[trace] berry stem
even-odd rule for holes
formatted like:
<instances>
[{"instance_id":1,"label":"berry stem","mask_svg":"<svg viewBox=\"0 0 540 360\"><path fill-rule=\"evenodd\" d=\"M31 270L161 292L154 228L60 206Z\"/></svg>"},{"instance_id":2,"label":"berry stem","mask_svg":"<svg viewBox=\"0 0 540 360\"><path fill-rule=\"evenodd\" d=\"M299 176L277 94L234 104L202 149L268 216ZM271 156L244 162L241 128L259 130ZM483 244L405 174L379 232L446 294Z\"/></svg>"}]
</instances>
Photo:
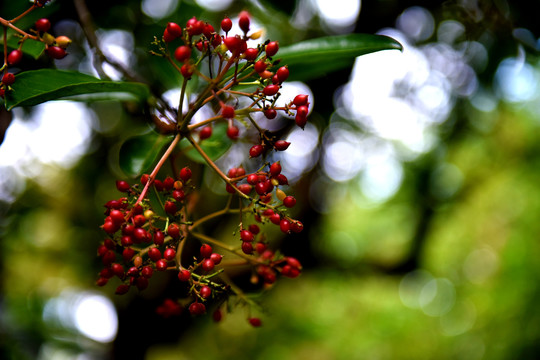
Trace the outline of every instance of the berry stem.
<instances>
[{"instance_id":1,"label":"berry stem","mask_svg":"<svg viewBox=\"0 0 540 360\"><path fill-rule=\"evenodd\" d=\"M133 206L131 211L127 214L126 219L127 221L131 217L133 213L133 209L143 200L147 193L150 186L155 178L157 174L176 146L183 136L181 134L177 134L161 158L149 176L148 180L139 197Z\"/></svg>"},{"instance_id":2,"label":"berry stem","mask_svg":"<svg viewBox=\"0 0 540 360\"><path fill-rule=\"evenodd\" d=\"M231 181L217 166L208 156L205 152L199 145L191 136L190 134L186 134L187 139L205 160L208 164L224 181L235 189L236 193L242 197L247 200L252 200L249 196L241 192Z\"/></svg>"},{"instance_id":3,"label":"berry stem","mask_svg":"<svg viewBox=\"0 0 540 360\"><path fill-rule=\"evenodd\" d=\"M20 19L25 16L32 11L36 6L34 2L31 7L13 19L9 21L11 22L9 23L14 23Z\"/></svg>"},{"instance_id":4,"label":"berry stem","mask_svg":"<svg viewBox=\"0 0 540 360\"><path fill-rule=\"evenodd\" d=\"M236 213L240 211L240 209L230 209L230 207L232 200L232 196L230 196L226 205L224 209L215 212L207 215L195 221L189 228L190 232L191 231L198 226L207 221L220 216L228 214Z\"/></svg>"}]
</instances>

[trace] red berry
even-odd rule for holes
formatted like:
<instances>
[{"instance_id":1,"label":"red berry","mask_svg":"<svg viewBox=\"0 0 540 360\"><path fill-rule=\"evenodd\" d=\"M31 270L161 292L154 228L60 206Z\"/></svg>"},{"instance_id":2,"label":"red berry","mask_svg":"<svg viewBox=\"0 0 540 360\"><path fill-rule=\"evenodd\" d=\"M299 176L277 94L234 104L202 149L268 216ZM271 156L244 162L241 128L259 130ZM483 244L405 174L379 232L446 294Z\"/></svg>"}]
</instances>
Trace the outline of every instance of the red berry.
<instances>
[{"instance_id":1,"label":"red berry","mask_svg":"<svg viewBox=\"0 0 540 360\"><path fill-rule=\"evenodd\" d=\"M182 36L182 28L177 24L173 22L169 22L167 25L166 29L169 34L175 38Z\"/></svg>"},{"instance_id":2,"label":"red berry","mask_svg":"<svg viewBox=\"0 0 540 360\"><path fill-rule=\"evenodd\" d=\"M252 186L248 184L240 184L238 187L239 190L243 193L247 195L249 195L250 194L252 190Z\"/></svg>"},{"instance_id":3,"label":"red berry","mask_svg":"<svg viewBox=\"0 0 540 360\"><path fill-rule=\"evenodd\" d=\"M306 117L308 117L307 116L309 112L309 108L305 105L300 105L302 106L298 106L296 110L297 110L297 116Z\"/></svg>"},{"instance_id":4,"label":"red berry","mask_svg":"<svg viewBox=\"0 0 540 360\"><path fill-rule=\"evenodd\" d=\"M239 128L233 125L228 127L226 133L228 137L232 140L237 140L239 135Z\"/></svg>"},{"instance_id":5,"label":"red berry","mask_svg":"<svg viewBox=\"0 0 540 360\"><path fill-rule=\"evenodd\" d=\"M163 191L164 186L163 185L162 181L161 181L157 179L155 179L153 183L153 184L157 191Z\"/></svg>"},{"instance_id":6,"label":"red berry","mask_svg":"<svg viewBox=\"0 0 540 360\"><path fill-rule=\"evenodd\" d=\"M263 243L260 242L256 244L256 250L258 254L260 254L264 253L265 250L266 252L267 246L265 243Z\"/></svg>"},{"instance_id":7,"label":"red berry","mask_svg":"<svg viewBox=\"0 0 540 360\"><path fill-rule=\"evenodd\" d=\"M136 227L138 227L143 226L146 222L146 217L145 219L144 215L137 215L133 218L133 222Z\"/></svg>"},{"instance_id":8,"label":"red berry","mask_svg":"<svg viewBox=\"0 0 540 360\"><path fill-rule=\"evenodd\" d=\"M178 276L179 280L184 282L189 281L189 280L191 277L191 273L189 270L185 269L179 271Z\"/></svg>"},{"instance_id":9,"label":"red berry","mask_svg":"<svg viewBox=\"0 0 540 360\"><path fill-rule=\"evenodd\" d=\"M222 312L219 308L215 310L212 315L214 322L220 322L222 318Z\"/></svg>"},{"instance_id":10,"label":"red berry","mask_svg":"<svg viewBox=\"0 0 540 360\"><path fill-rule=\"evenodd\" d=\"M272 119L276 118L277 114L276 110L274 109L269 108L269 109L264 110L264 114L267 119Z\"/></svg>"},{"instance_id":11,"label":"red berry","mask_svg":"<svg viewBox=\"0 0 540 360\"><path fill-rule=\"evenodd\" d=\"M202 262L202 269L207 272L212 270L214 268L215 264L210 258L206 259Z\"/></svg>"},{"instance_id":12,"label":"red berry","mask_svg":"<svg viewBox=\"0 0 540 360\"><path fill-rule=\"evenodd\" d=\"M149 179L149 175L147 174L143 174L141 177L140 181L142 185L146 185Z\"/></svg>"},{"instance_id":13,"label":"red berry","mask_svg":"<svg viewBox=\"0 0 540 360\"><path fill-rule=\"evenodd\" d=\"M135 284L139 291L141 291L147 288L149 284L148 278L144 277L139 277L138 279L137 277Z\"/></svg>"},{"instance_id":14,"label":"red berry","mask_svg":"<svg viewBox=\"0 0 540 360\"><path fill-rule=\"evenodd\" d=\"M124 276L124 269L122 265L117 263L113 263L112 265L111 263L111 269L114 274L115 275L120 278L123 278Z\"/></svg>"},{"instance_id":15,"label":"red berry","mask_svg":"<svg viewBox=\"0 0 540 360\"><path fill-rule=\"evenodd\" d=\"M202 298L206 299L210 297L212 293L212 289L209 286L205 285L203 286L202 286L199 292Z\"/></svg>"},{"instance_id":16,"label":"red berry","mask_svg":"<svg viewBox=\"0 0 540 360\"><path fill-rule=\"evenodd\" d=\"M192 315L201 315L205 313L206 312L206 308L204 304L198 302L194 302L189 306L189 310Z\"/></svg>"},{"instance_id":17,"label":"red berry","mask_svg":"<svg viewBox=\"0 0 540 360\"><path fill-rule=\"evenodd\" d=\"M123 235L121 238L121 245L125 247L131 246L134 243L132 237L128 235Z\"/></svg>"},{"instance_id":18,"label":"red berry","mask_svg":"<svg viewBox=\"0 0 540 360\"><path fill-rule=\"evenodd\" d=\"M146 278L151 278L153 274L153 270L151 266L144 266L141 271L141 276L145 277Z\"/></svg>"},{"instance_id":19,"label":"red berry","mask_svg":"<svg viewBox=\"0 0 540 360\"><path fill-rule=\"evenodd\" d=\"M249 48L244 52L244 56L246 60L250 61L254 61L257 57L259 52L258 49L254 48Z\"/></svg>"},{"instance_id":20,"label":"red berry","mask_svg":"<svg viewBox=\"0 0 540 360\"><path fill-rule=\"evenodd\" d=\"M235 114L235 112L234 107L233 107L229 105L223 105L221 108L221 113L222 117L227 118L225 119L230 119L234 118Z\"/></svg>"},{"instance_id":21,"label":"red berry","mask_svg":"<svg viewBox=\"0 0 540 360\"><path fill-rule=\"evenodd\" d=\"M233 24L231 19L227 17L225 17L221 22L221 27L224 32L227 32L231 30Z\"/></svg>"},{"instance_id":22,"label":"red berry","mask_svg":"<svg viewBox=\"0 0 540 360\"><path fill-rule=\"evenodd\" d=\"M176 255L176 251L172 248L168 248L164 251L163 258L169 261L172 261Z\"/></svg>"},{"instance_id":23,"label":"red berry","mask_svg":"<svg viewBox=\"0 0 540 360\"><path fill-rule=\"evenodd\" d=\"M163 33L163 41L167 42L172 42L176 37L171 34L170 33L166 28Z\"/></svg>"},{"instance_id":24,"label":"red berry","mask_svg":"<svg viewBox=\"0 0 540 360\"><path fill-rule=\"evenodd\" d=\"M192 176L192 172L189 167L186 167L182 168L179 174L179 175L181 179L184 183L188 181Z\"/></svg>"},{"instance_id":25,"label":"red berry","mask_svg":"<svg viewBox=\"0 0 540 360\"><path fill-rule=\"evenodd\" d=\"M118 286L115 292L115 294L120 295L126 294L129 290L129 285L123 284L122 284Z\"/></svg>"},{"instance_id":26,"label":"red berry","mask_svg":"<svg viewBox=\"0 0 540 360\"><path fill-rule=\"evenodd\" d=\"M279 225L281 221L281 216L277 213L271 214L269 218L271 222L277 225Z\"/></svg>"},{"instance_id":27,"label":"red berry","mask_svg":"<svg viewBox=\"0 0 540 360\"><path fill-rule=\"evenodd\" d=\"M297 220L296 221L292 221L290 225L291 230L295 233L300 233L303 229L303 223Z\"/></svg>"},{"instance_id":28,"label":"red berry","mask_svg":"<svg viewBox=\"0 0 540 360\"><path fill-rule=\"evenodd\" d=\"M295 121L296 125L303 129L305 126L307 122L307 118L299 115L297 114L295 117Z\"/></svg>"},{"instance_id":29,"label":"red berry","mask_svg":"<svg viewBox=\"0 0 540 360\"><path fill-rule=\"evenodd\" d=\"M45 18L38 19L35 23L36 30L43 32L46 32L50 29L51 25L50 21L49 20Z\"/></svg>"},{"instance_id":30,"label":"red berry","mask_svg":"<svg viewBox=\"0 0 540 360\"><path fill-rule=\"evenodd\" d=\"M200 255L204 258L210 258L211 255L213 250L211 246L207 244L203 244L200 249Z\"/></svg>"},{"instance_id":31,"label":"red berry","mask_svg":"<svg viewBox=\"0 0 540 360\"><path fill-rule=\"evenodd\" d=\"M8 72L3 75L2 80L3 83L8 86L13 84L15 82L15 78L14 74Z\"/></svg>"},{"instance_id":32,"label":"red berry","mask_svg":"<svg viewBox=\"0 0 540 360\"><path fill-rule=\"evenodd\" d=\"M167 260L163 259L159 259L156 263L156 269L159 271L165 271L167 268Z\"/></svg>"},{"instance_id":33,"label":"red berry","mask_svg":"<svg viewBox=\"0 0 540 360\"><path fill-rule=\"evenodd\" d=\"M256 174L251 174L247 176L247 181L249 184L256 185L258 182L259 184L259 176Z\"/></svg>"},{"instance_id":34,"label":"red berry","mask_svg":"<svg viewBox=\"0 0 540 360\"><path fill-rule=\"evenodd\" d=\"M197 20L196 16L193 17L187 21L186 28L188 32L189 35L192 36L202 34L202 33L204 29L204 22L202 21Z\"/></svg>"},{"instance_id":35,"label":"red berry","mask_svg":"<svg viewBox=\"0 0 540 360\"><path fill-rule=\"evenodd\" d=\"M135 250L131 248L126 248L123 250L122 257L124 261L124 262L129 263L135 254Z\"/></svg>"},{"instance_id":36,"label":"red berry","mask_svg":"<svg viewBox=\"0 0 540 360\"><path fill-rule=\"evenodd\" d=\"M251 233L256 234L257 234L261 231L260 230L259 226L255 224L250 224L252 225L249 225L248 229Z\"/></svg>"},{"instance_id":37,"label":"red berry","mask_svg":"<svg viewBox=\"0 0 540 360\"><path fill-rule=\"evenodd\" d=\"M17 49L10 52L7 58L8 63L11 65L12 65L16 64L20 62L23 56L23 52Z\"/></svg>"},{"instance_id":38,"label":"red berry","mask_svg":"<svg viewBox=\"0 0 540 360\"><path fill-rule=\"evenodd\" d=\"M274 147L275 149L279 151L283 151L287 149L291 143L284 140L279 140L275 142Z\"/></svg>"},{"instance_id":39,"label":"red berry","mask_svg":"<svg viewBox=\"0 0 540 360\"><path fill-rule=\"evenodd\" d=\"M214 33L215 33L215 29L214 28L211 24L207 23L206 23L203 30L203 33L207 39L211 39Z\"/></svg>"},{"instance_id":40,"label":"red berry","mask_svg":"<svg viewBox=\"0 0 540 360\"><path fill-rule=\"evenodd\" d=\"M229 36L225 38L224 37L223 41L228 50L232 53L238 52L240 51L242 42L239 36Z\"/></svg>"},{"instance_id":41,"label":"red berry","mask_svg":"<svg viewBox=\"0 0 540 360\"><path fill-rule=\"evenodd\" d=\"M241 247L243 252L248 255L252 254L253 252L253 246L251 242L243 242Z\"/></svg>"},{"instance_id":42,"label":"red berry","mask_svg":"<svg viewBox=\"0 0 540 360\"><path fill-rule=\"evenodd\" d=\"M47 49L47 53L51 58L56 59L60 59L64 58L67 54L65 50L64 49L57 46L49 46Z\"/></svg>"},{"instance_id":43,"label":"red berry","mask_svg":"<svg viewBox=\"0 0 540 360\"><path fill-rule=\"evenodd\" d=\"M257 318L251 318L250 317L249 322L253 327L259 327L263 324L262 323L261 319Z\"/></svg>"},{"instance_id":44,"label":"red berry","mask_svg":"<svg viewBox=\"0 0 540 360\"><path fill-rule=\"evenodd\" d=\"M258 60L260 61L255 62L254 66L254 70L259 74L265 71L267 67L267 64L262 60Z\"/></svg>"},{"instance_id":45,"label":"red berry","mask_svg":"<svg viewBox=\"0 0 540 360\"><path fill-rule=\"evenodd\" d=\"M211 125L207 125L209 126L205 126L200 130L199 135L200 140L203 140L208 138L211 137L212 133L212 129L213 130Z\"/></svg>"},{"instance_id":46,"label":"red berry","mask_svg":"<svg viewBox=\"0 0 540 360\"><path fill-rule=\"evenodd\" d=\"M188 60L190 58L191 54L191 49L187 46L183 45L178 47L177 47L174 53L175 59L179 62L184 62Z\"/></svg>"},{"instance_id":47,"label":"red berry","mask_svg":"<svg viewBox=\"0 0 540 360\"><path fill-rule=\"evenodd\" d=\"M250 25L250 19L249 14L247 11L243 11L239 13L239 18L238 22L239 26L244 33L246 33L249 31Z\"/></svg>"},{"instance_id":48,"label":"red berry","mask_svg":"<svg viewBox=\"0 0 540 360\"><path fill-rule=\"evenodd\" d=\"M271 57L277 53L279 48L279 45L277 41L273 41L269 43L268 44L265 50L268 57Z\"/></svg>"},{"instance_id":49,"label":"red berry","mask_svg":"<svg viewBox=\"0 0 540 360\"><path fill-rule=\"evenodd\" d=\"M112 221L106 221L103 225L103 230L109 234L112 234L119 230L119 225L111 220Z\"/></svg>"},{"instance_id":50,"label":"red berry","mask_svg":"<svg viewBox=\"0 0 540 360\"><path fill-rule=\"evenodd\" d=\"M212 253L210 257L210 259L215 263L213 264L218 265L221 261L223 256L217 253Z\"/></svg>"},{"instance_id":51,"label":"red berry","mask_svg":"<svg viewBox=\"0 0 540 360\"><path fill-rule=\"evenodd\" d=\"M287 208L291 208L295 206L296 202L296 201L295 197L291 196L286 196L283 200L283 205L287 207Z\"/></svg>"},{"instance_id":52,"label":"red berry","mask_svg":"<svg viewBox=\"0 0 540 360\"><path fill-rule=\"evenodd\" d=\"M271 164L270 169L270 175L272 176L276 176L280 174L282 169L281 165L279 161L278 161Z\"/></svg>"},{"instance_id":53,"label":"red berry","mask_svg":"<svg viewBox=\"0 0 540 360\"><path fill-rule=\"evenodd\" d=\"M180 238L180 229L178 225L174 223L172 225L171 223L167 229L167 234L173 238L173 239L177 239Z\"/></svg>"},{"instance_id":54,"label":"red berry","mask_svg":"<svg viewBox=\"0 0 540 360\"><path fill-rule=\"evenodd\" d=\"M247 242L252 242L254 239L254 235L248 230L241 230L240 235L242 241Z\"/></svg>"},{"instance_id":55,"label":"red berry","mask_svg":"<svg viewBox=\"0 0 540 360\"><path fill-rule=\"evenodd\" d=\"M280 222L280 230L285 233L289 233L290 231L290 222L286 219L282 219Z\"/></svg>"},{"instance_id":56,"label":"red berry","mask_svg":"<svg viewBox=\"0 0 540 360\"><path fill-rule=\"evenodd\" d=\"M263 146L259 144L252 146L249 151L250 157L254 158L260 156L264 150L264 146Z\"/></svg>"},{"instance_id":57,"label":"red berry","mask_svg":"<svg viewBox=\"0 0 540 360\"><path fill-rule=\"evenodd\" d=\"M158 246L163 245L165 237L164 233L162 231L158 230L157 229L154 233L153 238L153 242Z\"/></svg>"},{"instance_id":58,"label":"red berry","mask_svg":"<svg viewBox=\"0 0 540 360\"><path fill-rule=\"evenodd\" d=\"M96 281L96 285L102 287L100 286L105 286L107 284L108 280L107 278L101 277Z\"/></svg>"},{"instance_id":59,"label":"red berry","mask_svg":"<svg viewBox=\"0 0 540 360\"><path fill-rule=\"evenodd\" d=\"M121 192L127 192L130 188L130 186L128 182L119 180L117 182L116 180L116 185L117 189Z\"/></svg>"},{"instance_id":60,"label":"red berry","mask_svg":"<svg viewBox=\"0 0 540 360\"><path fill-rule=\"evenodd\" d=\"M180 202L185 198L185 194L183 190L174 190L172 193L173 198L178 202Z\"/></svg>"},{"instance_id":61,"label":"red berry","mask_svg":"<svg viewBox=\"0 0 540 360\"><path fill-rule=\"evenodd\" d=\"M175 180L171 177L169 175L163 182L163 186L165 190L169 191L173 189L174 184Z\"/></svg>"},{"instance_id":62,"label":"red berry","mask_svg":"<svg viewBox=\"0 0 540 360\"><path fill-rule=\"evenodd\" d=\"M263 94L267 96L272 96L278 93L279 89L280 89L279 85L275 84L269 84L271 85L267 85L263 90Z\"/></svg>"},{"instance_id":63,"label":"red berry","mask_svg":"<svg viewBox=\"0 0 540 360\"><path fill-rule=\"evenodd\" d=\"M289 71L287 67L286 66L282 66L284 67L280 67L277 71L276 74L279 80L279 82L284 82L289 76Z\"/></svg>"},{"instance_id":64,"label":"red berry","mask_svg":"<svg viewBox=\"0 0 540 360\"><path fill-rule=\"evenodd\" d=\"M151 260L155 262L161 259L161 253L159 249L154 247L155 248L151 248L148 252L148 255Z\"/></svg>"},{"instance_id":65,"label":"red berry","mask_svg":"<svg viewBox=\"0 0 540 360\"><path fill-rule=\"evenodd\" d=\"M121 224L125 221L123 212L119 210L114 209L112 210L111 210L109 215L114 223Z\"/></svg>"},{"instance_id":66,"label":"red berry","mask_svg":"<svg viewBox=\"0 0 540 360\"><path fill-rule=\"evenodd\" d=\"M189 79L192 76L193 72L193 68L192 66L188 64L184 64L181 68L181 72L182 76Z\"/></svg>"},{"instance_id":67,"label":"red berry","mask_svg":"<svg viewBox=\"0 0 540 360\"><path fill-rule=\"evenodd\" d=\"M164 209L167 213L171 214L175 214L178 210L176 203L171 201L166 201L164 205Z\"/></svg>"},{"instance_id":68,"label":"red berry","mask_svg":"<svg viewBox=\"0 0 540 360\"><path fill-rule=\"evenodd\" d=\"M308 102L308 95L303 94L299 94L301 95L298 95L294 98L293 103L294 105L299 106L306 105Z\"/></svg>"}]
</instances>

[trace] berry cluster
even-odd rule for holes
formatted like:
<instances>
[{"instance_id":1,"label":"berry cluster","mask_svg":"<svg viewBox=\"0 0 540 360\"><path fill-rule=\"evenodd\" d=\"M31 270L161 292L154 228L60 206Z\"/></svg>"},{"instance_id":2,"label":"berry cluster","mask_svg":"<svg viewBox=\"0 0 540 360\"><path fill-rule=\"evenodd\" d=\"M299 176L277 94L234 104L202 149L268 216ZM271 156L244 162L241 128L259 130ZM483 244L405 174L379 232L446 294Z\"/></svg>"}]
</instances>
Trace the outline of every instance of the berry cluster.
<instances>
[{"instance_id":1,"label":"berry cluster","mask_svg":"<svg viewBox=\"0 0 540 360\"><path fill-rule=\"evenodd\" d=\"M62 59L67 55L66 48L71 42L70 38L62 35L55 37L49 33L51 27L51 23L47 18L42 18L36 21L33 28L26 32L13 24L25 16L34 9L43 7L49 0L35 0L29 9L13 19L7 20L0 17L0 20L5 32L8 27L16 31L20 38L18 48L8 53L4 46L4 61L3 65L0 69L3 73L0 84L0 97L4 97L6 91L11 89L10 87L15 81L15 75L8 71L8 66L20 63L23 57L22 47L25 41L29 39L40 42L45 43L45 51L52 59Z\"/></svg>"},{"instance_id":2,"label":"berry cluster","mask_svg":"<svg viewBox=\"0 0 540 360\"><path fill-rule=\"evenodd\" d=\"M103 264L97 283L103 287L113 276L120 279L116 294L126 294L133 286L142 291L147 287L154 272L173 271L177 273L179 284L187 285L187 298L175 300L168 298L157 308L157 313L165 317L179 315L185 307L193 315L203 314L213 305L213 319L219 321L222 316L222 306L232 295L236 295L240 301L252 305L251 300L222 273L227 267L242 265L252 267L252 283L259 283L264 288L272 285L280 276L294 278L300 275L303 267L297 259L282 255L268 238L268 230L275 225L286 235L303 231L303 224L289 215L289 210L296 205L296 197L284 193L288 180L279 161L270 163L263 160L270 151L286 151L290 144L262 127L253 114L263 114L260 118L275 119L280 110L294 118L295 124L302 128L306 125L309 108L308 96L301 94L283 106L276 106L282 84L289 76L289 69L274 58L280 48L278 42L269 40L254 47L248 47L248 40L261 38L261 32L250 33L250 15L244 11L239 14L238 24L243 35L231 35L232 21L226 17L221 22L221 34L210 24L194 17L188 20L184 28L173 22L168 23L161 39L156 38L153 43L158 49L151 52L166 59L183 77L183 81L178 110L172 111L168 108L158 109L159 115L156 124L160 132L176 135L151 173L143 175L139 184L131 185L124 181L117 181L117 189L125 193L125 197L107 202L103 229L107 237L97 250ZM200 218L193 218L191 198L198 191L189 166L175 172L174 177L156 178L163 164L177 149L178 142L185 137L213 171L222 178L230 198L225 208ZM204 151L201 143L212 136L214 125L220 122L227 123L226 136L234 141L240 140L241 128L253 127L259 132L258 141L252 145L246 157L247 163L223 172ZM201 229L208 220L232 214L240 217L235 233L239 243L232 245L204 234ZM190 102L187 113L182 112L188 82L199 77L196 97ZM190 263L182 263L182 253L186 243L200 243L200 250ZM216 115L197 123L193 123L193 115L206 104L213 107ZM261 319L248 315L248 322L256 327L261 325ZM231 206L233 197L240 199L238 209ZM151 199L148 194L152 188L156 196ZM259 170L247 173L246 168L255 168Z\"/></svg>"}]
</instances>

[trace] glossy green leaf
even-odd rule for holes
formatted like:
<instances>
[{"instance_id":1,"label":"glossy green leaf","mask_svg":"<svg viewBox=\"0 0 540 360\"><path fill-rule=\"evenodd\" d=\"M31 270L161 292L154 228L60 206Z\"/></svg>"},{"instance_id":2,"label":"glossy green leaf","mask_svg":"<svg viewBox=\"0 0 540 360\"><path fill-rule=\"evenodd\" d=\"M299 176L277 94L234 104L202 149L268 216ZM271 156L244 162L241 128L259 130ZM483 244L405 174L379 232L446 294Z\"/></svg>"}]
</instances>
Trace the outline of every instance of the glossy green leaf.
<instances>
[{"instance_id":1,"label":"glossy green leaf","mask_svg":"<svg viewBox=\"0 0 540 360\"><path fill-rule=\"evenodd\" d=\"M351 34L347 35L323 37L300 42L280 49L276 57L281 59L280 64L289 66L291 80L307 80L311 78L319 77L323 74L338 70L352 66L356 57L367 54L383 50L402 49L401 44L388 36L365 34Z\"/></svg>"},{"instance_id":2,"label":"glossy green leaf","mask_svg":"<svg viewBox=\"0 0 540 360\"><path fill-rule=\"evenodd\" d=\"M133 98L140 101L145 101L149 96L149 88L144 84L140 83L126 82L104 81L88 75L76 72L47 69L22 72L16 76L16 82L12 85L13 91L6 92L6 106L8 110L18 106L33 106L47 101L63 99L71 97L92 94L106 93L112 96L108 98L115 98L115 94L128 94Z\"/></svg>"},{"instance_id":3,"label":"glossy green leaf","mask_svg":"<svg viewBox=\"0 0 540 360\"><path fill-rule=\"evenodd\" d=\"M172 141L171 137L160 135L152 131L145 134L132 137L125 141L120 148L119 157L119 163L120 167L125 174L129 176L134 177L150 170L162 152L164 147Z\"/></svg>"},{"instance_id":4,"label":"glossy green leaf","mask_svg":"<svg viewBox=\"0 0 540 360\"><path fill-rule=\"evenodd\" d=\"M214 125L212 135L210 138L203 140L200 144L202 148L211 160L216 160L228 150L232 144L232 141L226 136L227 125L223 123ZM194 161L201 163L207 163L204 159L192 146L185 138L180 143L181 148L183 149L188 157Z\"/></svg>"}]
</instances>

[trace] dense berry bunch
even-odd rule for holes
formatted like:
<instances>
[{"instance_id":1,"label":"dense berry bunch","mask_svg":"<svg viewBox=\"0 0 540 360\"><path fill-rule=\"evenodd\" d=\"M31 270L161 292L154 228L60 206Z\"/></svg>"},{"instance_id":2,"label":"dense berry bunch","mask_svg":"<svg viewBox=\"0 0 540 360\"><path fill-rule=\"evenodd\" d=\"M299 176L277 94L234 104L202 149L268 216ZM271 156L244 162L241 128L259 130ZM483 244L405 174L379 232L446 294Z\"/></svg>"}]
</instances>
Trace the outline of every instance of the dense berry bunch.
<instances>
[{"instance_id":1,"label":"dense berry bunch","mask_svg":"<svg viewBox=\"0 0 540 360\"><path fill-rule=\"evenodd\" d=\"M217 321L222 318L221 305L233 294L241 301L252 305L241 289L221 273L229 266L245 265L252 268L252 281L264 288L270 286L280 277L294 278L300 275L302 266L296 258L282 255L275 247L268 230L276 225L285 235L302 232L303 224L289 214L297 202L295 197L284 192L289 184L280 162L265 162L266 156L273 151L286 151L290 144L262 127L256 118L274 119L280 111L294 118L295 124L302 128L306 125L309 108L308 96L300 94L281 107L276 105L282 84L289 78L289 69L274 58L279 50L279 43L269 40L255 47L248 47L248 40L260 38L261 32L250 33L250 15L245 11L240 13L238 23L243 35L231 35L232 21L225 17L221 23L221 32L208 23L194 17L188 20L184 27L172 22L167 24L160 39L156 38L153 44L158 48L153 53L166 59L184 78L178 109L182 109L188 81L199 77L197 94L188 106L188 111L161 111L154 117L167 120L155 122L161 132L175 134L174 139L152 172L141 176L140 183L132 185L124 181L117 181L117 188L125 196L108 202L102 227L107 236L97 250L103 264L97 283L101 287L115 277L119 279L116 285L116 294L125 294L133 287L144 290L156 272L173 271L177 273L178 287L184 285L187 290L186 297L178 300L167 298L156 312L165 317L179 315L184 307L193 315L204 314L213 306L213 318ZM192 200L199 190L189 167L184 167L172 176L158 179L158 173L165 162L177 149L178 142L185 138L222 180L231 198L226 208L199 218L193 217ZM220 169L203 149L201 142L212 137L214 126L221 122L227 125L226 135L234 141L241 139L242 129L251 127L259 131L258 141L252 144L246 159L247 163L225 170ZM237 243L231 244L204 234L202 230L206 221L231 214L239 220L235 233ZM213 106L215 115L197 123L193 123L193 115L206 104ZM184 261L182 255L187 243L200 245L200 249L192 261ZM248 321L254 328L261 325L261 319L249 316ZM233 197L239 198L238 207L231 206ZM246 172L246 168L258 168L253 172ZM149 189L155 196L151 202ZM178 116L170 118L172 112Z\"/></svg>"},{"instance_id":2,"label":"dense berry bunch","mask_svg":"<svg viewBox=\"0 0 540 360\"><path fill-rule=\"evenodd\" d=\"M16 78L12 73L8 72L8 65L18 65L23 59L22 45L25 41L30 40L41 42L45 44L45 51L50 58L57 59L62 59L67 55L66 48L72 41L66 36L61 35L56 37L49 33L51 27L51 23L47 18L42 18L36 21L33 28L27 32L15 26L14 23L23 17L35 8L42 8L49 0L35 0L29 9L14 19L8 20L0 17L0 24L6 29L9 27L15 30L20 38L18 44L18 48L11 51L4 51L4 60L2 68L0 69L3 73L0 83L0 97L4 97L6 91L11 90L11 85L15 82Z\"/></svg>"}]
</instances>

